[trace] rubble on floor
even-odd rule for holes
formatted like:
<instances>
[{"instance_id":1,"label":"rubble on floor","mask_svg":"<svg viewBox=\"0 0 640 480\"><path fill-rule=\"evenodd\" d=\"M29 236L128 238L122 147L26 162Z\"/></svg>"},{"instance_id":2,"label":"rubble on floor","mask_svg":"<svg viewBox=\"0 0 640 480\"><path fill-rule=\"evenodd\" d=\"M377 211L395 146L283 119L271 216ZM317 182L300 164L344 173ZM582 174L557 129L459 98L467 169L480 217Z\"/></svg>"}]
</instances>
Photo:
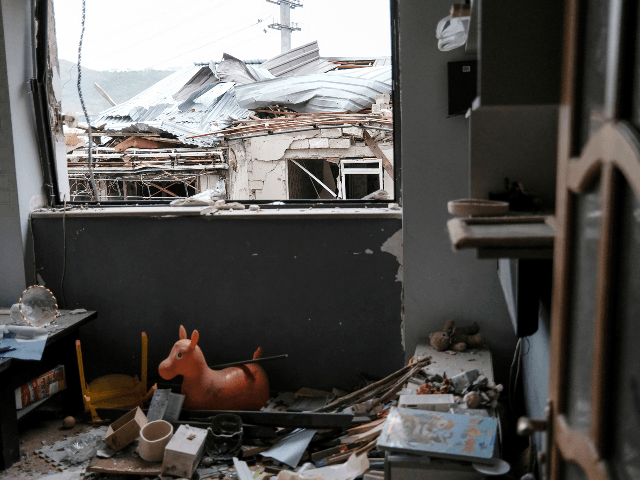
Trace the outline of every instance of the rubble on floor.
<instances>
[{"instance_id":1,"label":"rubble on floor","mask_svg":"<svg viewBox=\"0 0 640 480\"><path fill-rule=\"evenodd\" d=\"M349 480L365 473L366 478L378 478L385 463L385 449L395 455L407 451L428 456L435 462L450 462L451 453L438 451L435 447L442 430L466 422L467 427L450 430L461 440L453 445L455 462L463 461L461 468L472 468L464 461L469 458L479 461L492 456L496 433L495 408L469 409L461 397L465 393L485 394L500 389L490 379L493 373L469 370L449 378L446 372L437 370L429 357L419 358L381 380L367 381L358 389L350 393L335 389L331 391L303 388L295 392L282 392L272 397L262 411L224 412L182 409L178 421L176 414L181 402L174 402L177 407L170 412L174 434L169 436L162 460L153 463L143 460L138 452L139 438L117 452L109 449L105 442L108 426L86 429L76 426L72 436L39 446L32 452L25 452L24 460L10 471L28 475L35 456L52 470L38 469L39 474L57 472L59 480L74 480L84 473L84 478L150 478L173 473L203 480L207 478L301 480ZM158 390L155 405L148 413L154 422L166 422L161 419L169 409L157 407L166 403L169 390ZM431 440L411 438L406 422L421 422L423 429L431 429ZM98 415L113 422L121 415L121 410L99 409ZM135 410L143 431L152 424L141 410ZM404 418L404 427L390 425L387 417ZM410 409L406 401L409 396L416 404ZM488 403L483 401L485 407L493 406L493 399ZM415 402L421 396L426 402Z\"/></svg>"}]
</instances>

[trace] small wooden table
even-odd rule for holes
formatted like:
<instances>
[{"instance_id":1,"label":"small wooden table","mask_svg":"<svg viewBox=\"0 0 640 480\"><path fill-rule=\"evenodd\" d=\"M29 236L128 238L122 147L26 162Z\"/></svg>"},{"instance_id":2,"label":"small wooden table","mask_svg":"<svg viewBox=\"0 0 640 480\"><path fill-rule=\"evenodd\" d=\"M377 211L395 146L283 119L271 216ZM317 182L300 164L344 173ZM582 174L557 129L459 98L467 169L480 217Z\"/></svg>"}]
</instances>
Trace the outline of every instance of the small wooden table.
<instances>
[{"instance_id":1,"label":"small wooden table","mask_svg":"<svg viewBox=\"0 0 640 480\"><path fill-rule=\"evenodd\" d=\"M97 312L93 311L77 314L71 314L66 310L61 310L60 315L54 323L44 329L49 333L41 361L31 361L6 358L0 358L0 470L4 470L20 459L20 455L17 411L15 405L15 389L59 365L64 365L67 389L59 393L64 397L65 413L75 414L84 409L82 398L78 366L76 357L75 342L79 337L79 328L97 318ZM0 314L0 325L9 324L15 324L8 315Z\"/></svg>"}]
</instances>

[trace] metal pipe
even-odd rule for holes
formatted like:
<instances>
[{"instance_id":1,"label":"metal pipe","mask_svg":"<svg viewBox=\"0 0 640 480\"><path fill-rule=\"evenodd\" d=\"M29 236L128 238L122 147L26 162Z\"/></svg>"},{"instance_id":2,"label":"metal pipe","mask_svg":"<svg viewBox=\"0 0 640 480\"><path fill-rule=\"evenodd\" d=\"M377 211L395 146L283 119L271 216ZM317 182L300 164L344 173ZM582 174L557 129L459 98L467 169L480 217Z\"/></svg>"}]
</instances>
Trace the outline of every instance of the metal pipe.
<instances>
[{"instance_id":1,"label":"metal pipe","mask_svg":"<svg viewBox=\"0 0 640 480\"><path fill-rule=\"evenodd\" d=\"M393 129L388 128L380 127L365 126L361 124L352 125L348 124L346 125L318 126L316 127L307 127L295 129L268 131L253 134L243 135L231 137L232 136L225 137L226 140L232 140L265 136L284 133L294 133L312 130L323 129L346 128L354 127L358 127L367 129L378 130L389 132L393 132Z\"/></svg>"}]
</instances>

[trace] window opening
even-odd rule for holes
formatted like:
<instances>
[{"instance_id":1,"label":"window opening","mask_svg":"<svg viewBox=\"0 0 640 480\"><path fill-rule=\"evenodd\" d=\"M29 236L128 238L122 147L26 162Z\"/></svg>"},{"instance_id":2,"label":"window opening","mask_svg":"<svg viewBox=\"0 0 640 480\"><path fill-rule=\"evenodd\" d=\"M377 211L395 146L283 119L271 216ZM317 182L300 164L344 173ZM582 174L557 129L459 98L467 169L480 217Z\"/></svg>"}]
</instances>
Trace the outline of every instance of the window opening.
<instances>
[{"instance_id":1,"label":"window opening","mask_svg":"<svg viewBox=\"0 0 640 480\"><path fill-rule=\"evenodd\" d=\"M162 203L199 194L235 201L338 200L390 200L394 198L394 156L390 9L388 0L335 2L345 18L370 19L364 30L388 31L367 43L349 41L349 34L360 39L357 26L368 22L349 22L351 28L338 28L334 15L317 14L328 10L316 0L249 0L209 2L195 0L185 5L184 11L152 15L143 25L136 21L115 30L105 27L109 13L87 1L85 22L80 22L80 10L60 0L36 0L54 4L62 100L66 118L72 120L74 111L79 122L64 121L65 158L55 158L69 182L68 198L73 202L123 202ZM81 111L75 86L79 77L74 57L69 52L77 54L81 28L84 33L82 51L82 88L91 129ZM198 30L194 24L210 12L227 19L213 34L209 28ZM171 36L166 33L190 23L189 35ZM367 196L384 189L388 196ZM102 45L113 40L106 55ZM98 13L104 21L95 23Z\"/></svg>"},{"instance_id":2,"label":"window opening","mask_svg":"<svg viewBox=\"0 0 640 480\"><path fill-rule=\"evenodd\" d=\"M341 175L340 190L341 198L346 199L362 199L367 196L383 189L383 176L382 161L378 159L360 159L356 160L343 160L340 162L341 166Z\"/></svg>"}]
</instances>

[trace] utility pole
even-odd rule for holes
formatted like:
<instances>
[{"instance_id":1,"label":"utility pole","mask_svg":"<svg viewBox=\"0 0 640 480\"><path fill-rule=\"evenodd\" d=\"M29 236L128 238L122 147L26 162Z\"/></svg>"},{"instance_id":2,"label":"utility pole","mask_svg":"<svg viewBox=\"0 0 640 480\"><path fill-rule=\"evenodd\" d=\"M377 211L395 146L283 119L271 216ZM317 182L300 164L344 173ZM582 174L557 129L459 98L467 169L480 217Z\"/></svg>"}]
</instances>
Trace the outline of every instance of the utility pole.
<instances>
[{"instance_id":1,"label":"utility pole","mask_svg":"<svg viewBox=\"0 0 640 480\"><path fill-rule=\"evenodd\" d=\"M281 34L281 54L291 50L291 32L301 30L297 23L292 23L290 20L290 10L303 6L300 0L267 0L267 2L279 5L280 7L280 22L269 25L269 28L280 30Z\"/></svg>"}]
</instances>

